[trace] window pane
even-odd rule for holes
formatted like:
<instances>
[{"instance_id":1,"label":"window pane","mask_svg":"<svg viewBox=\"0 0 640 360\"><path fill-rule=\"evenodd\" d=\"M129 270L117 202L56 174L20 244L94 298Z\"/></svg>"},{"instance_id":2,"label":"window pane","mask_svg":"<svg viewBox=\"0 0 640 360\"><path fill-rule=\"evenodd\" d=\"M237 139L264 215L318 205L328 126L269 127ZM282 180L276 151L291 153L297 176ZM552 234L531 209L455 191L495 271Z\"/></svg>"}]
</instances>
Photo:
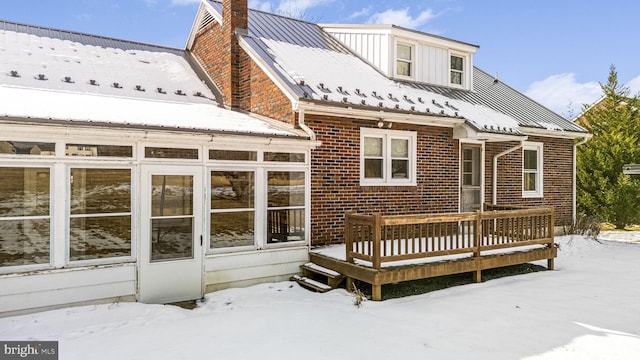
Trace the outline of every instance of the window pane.
<instances>
[{"instance_id":1,"label":"window pane","mask_svg":"<svg viewBox=\"0 0 640 360\"><path fill-rule=\"evenodd\" d=\"M462 73L461 73L453 71L451 73L451 83L461 85L462 83Z\"/></svg>"},{"instance_id":2,"label":"window pane","mask_svg":"<svg viewBox=\"0 0 640 360\"><path fill-rule=\"evenodd\" d=\"M131 256L131 216L115 216L113 217L94 217L72 218L70 221L70 260L80 260L97 259L110 257Z\"/></svg>"},{"instance_id":3,"label":"window pane","mask_svg":"<svg viewBox=\"0 0 640 360\"><path fill-rule=\"evenodd\" d=\"M264 152L264 161L283 162L290 162L305 163L305 153L296 153L274 152Z\"/></svg>"},{"instance_id":4,"label":"window pane","mask_svg":"<svg viewBox=\"0 0 640 360\"><path fill-rule=\"evenodd\" d=\"M55 156L55 143L33 142L0 141L0 154L34 155L43 156Z\"/></svg>"},{"instance_id":5,"label":"window pane","mask_svg":"<svg viewBox=\"0 0 640 360\"><path fill-rule=\"evenodd\" d=\"M411 46L399 44L397 46L397 58L399 59L410 60L412 59L411 54Z\"/></svg>"},{"instance_id":6,"label":"window pane","mask_svg":"<svg viewBox=\"0 0 640 360\"><path fill-rule=\"evenodd\" d=\"M391 141L391 145L392 157L395 157L408 158L409 154L409 141L405 139L392 139Z\"/></svg>"},{"instance_id":7,"label":"window pane","mask_svg":"<svg viewBox=\"0 0 640 360\"><path fill-rule=\"evenodd\" d=\"M290 241L299 241L304 240L305 222L304 209L288 209L286 210L269 210L267 223L268 231L267 243L274 243Z\"/></svg>"},{"instance_id":8,"label":"window pane","mask_svg":"<svg viewBox=\"0 0 640 360\"><path fill-rule=\"evenodd\" d=\"M71 170L70 174L71 188L71 214L90 214L131 212L131 170L127 169L80 169L76 168Z\"/></svg>"},{"instance_id":9,"label":"window pane","mask_svg":"<svg viewBox=\"0 0 640 360\"><path fill-rule=\"evenodd\" d=\"M174 216L189 215L193 214L193 203L192 199L193 187L193 176L167 175L152 175L152 216Z\"/></svg>"},{"instance_id":10,"label":"window pane","mask_svg":"<svg viewBox=\"0 0 640 360\"><path fill-rule=\"evenodd\" d=\"M222 160L245 161L257 161L257 151L242 151L220 150L209 150L209 159L214 160Z\"/></svg>"},{"instance_id":11,"label":"window pane","mask_svg":"<svg viewBox=\"0 0 640 360\"><path fill-rule=\"evenodd\" d=\"M164 219L155 219L151 220L152 227L151 238L151 261L178 259L193 258L193 218L166 218Z\"/></svg>"},{"instance_id":12,"label":"window pane","mask_svg":"<svg viewBox=\"0 0 640 360\"><path fill-rule=\"evenodd\" d=\"M527 169L532 170L536 170L538 169L537 160L537 151L533 150L524 150L524 168Z\"/></svg>"},{"instance_id":13,"label":"window pane","mask_svg":"<svg viewBox=\"0 0 640 360\"><path fill-rule=\"evenodd\" d=\"M399 179L397 178L407 179L408 177L408 160L392 160L392 178Z\"/></svg>"},{"instance_id":14,"label":"window pane","mask_svg":"<svg viewBox=\"0 0 640 360\"><path fill-rule=\"evenodd\" d=\"M377 156L381 157L383 153L383 139L379 138L365 137L364 140L364 156L368 157L371 156Z\"/></svg>"},{"instance_id":15,"label":"window pane","mask_svg":"<svg viewBox=\"0 0 640 360\"><path fill-rule=\"evenodd\" d=\"M0 253L0 266L10 266L40 264L49 264L49 258L50 241L49 230L49 219L41 219L39 220L0 220Z\"/></svg>"},{"instance_id":16,"label":"window pane","mask_svg":"<svg viewBox=\"0 0 640 360\"><path fill-rule=\"evenodd\" d=\"M451 56L451 69L454 70L463 71L463 58L461 57L455 56Z\"/></svg>"},{"instance_id":17,"label":"window pane","mask_svg":"<svg viewBox=\"0 0 640 360\"><path fill-rule=\"evenodd\" d=\"M463 178L463 185L474 185L473 182L473 177L471 173L464 173Z\"/></svg>"},{"instance_id":18,"label":"window pane","mask_svg":"<svg viewBox=\"0 0 640 360\"><path fill-rule=\"evenodd\" d=\"M47 168L26 168L0 167L0 217L19 216L49 216L50 189L50 170Z\"/></svg>"},{"instance_id":19,"label":"window pane","mask_svg":"<svg viewBox=\"0 0 640 360\"><path fill-rule=\"evenodd\" d=\"M305 186L305 172L268 172L268 207L304 206Z\"/></svg>"},{"instance_id":20,"label":"window pane","mask_svg":"<svg viewBox=\"0 0 640 360\"><path fill-rule=\"evenodd\" d=\"M254 173L251 171L213 171L211 175L211 209L254 208Z\"/></svg>"},{"instance_id":21,"label":"window pane","mask_svg":"<svg viewBox=\"0 0 640 360\"><path fill-rule=\"evenodd\" d=\"M211 248L220 248L242 246L250 246L254 244L254 211L243 211L241 212L217 213L211 214Z\"/></svg>"},{"instance_id":22,"label":"window pane","mask_svg":"<svg viewBox=\"0 0 640 360\"><path fill-rule=\"evenodd\" d=\"M365 159L364 163L365 167L365 178L371 178L382 179L383 169L383 159Z\"/></svg>"},{"instance_id":23,"label":"window pane","mask_svg":"<svg viewBox=\"0 0 640 360\"><path fill-rule=\"evenodd\" d=\"M523 183L524 191L536 191L537 189L536 184L536 180L537 174L535 173L524 173L523 175L524 179Z\"/></svg>"},{"instance_id":24,"label":"window pane","mask_svg":"<svg viewBox=\"0 0 640 360\"><path fill-rule=\"evenodd\" d=\"M39 219L37 220L0 220L0 266L12 266L38 264L48 264L50 257L50 230L49 219Z\"/></svg>"},{"instance_id":25,"label":"window pane","mask_svg":"<svg viewBox=\"0 0 640 360\"><path fill-rule=\"evenodd\" d=\"M411 71L411 63L399 60L397 61L396 62L396 67L397 65L396 71L398 75L407 76L412 76Z\"/></svg>"},{"instance_id":26,"label":"window pane","mask_svg":"<svg viewBox=\"0 0 640 360\"><path fill-rule=\"evenodd\" d=\"M184 159L198 159L198 149L171 148L147 147L145 149L145 158L161 158Z\"/></svg>"},{"instance_id":27,"label":"window pane","mask_svg":"<svg viewBox=\"0 0 640 360\"><path fill-rule=\"evenodd\" d=\"M67 144L65 150L66 156L74 156L97 157L127 157L129 158L133 156L133 151L131 146L98 145L82 144Z\"/></svg>"}]
</instances>

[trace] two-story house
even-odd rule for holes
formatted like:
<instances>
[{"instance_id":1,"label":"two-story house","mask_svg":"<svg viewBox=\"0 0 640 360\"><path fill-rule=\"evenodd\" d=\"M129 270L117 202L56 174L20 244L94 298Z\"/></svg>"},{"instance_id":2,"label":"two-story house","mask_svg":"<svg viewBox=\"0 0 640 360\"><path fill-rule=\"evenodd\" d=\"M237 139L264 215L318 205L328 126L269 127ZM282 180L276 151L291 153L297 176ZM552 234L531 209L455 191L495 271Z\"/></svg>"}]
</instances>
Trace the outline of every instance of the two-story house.
<instances>
[{"instance_id":1,"label":"two-story house","mask_svg":"<svg viewBox=\"0 0 640 360\"><path fill-rule=\"evenodd\" d=\"M342 238L344 213L350 210L388 214L435 213L478 210L484 202L518 205L554 205L557 226L570 224L574 215L575 142L590 137L587 132L474 66L473 59L478 46L391 25L320 25L247 9L247 1L202 1L186 48L219 88L224 105L271 117L310 130L321 145L311 153L311 245L340 242Z\"/></svg>"},{"instance_id":2,"label":"two-story house","mask_svg":"<svg viewBox=\"0 0 640 360\"><path fill-rule=\"evenodd\" d=\"M475 45L389 25L321 25L248 9L246 0L201 1L185 50L0 21L0 98L0 303L0 314L94 302L126 301L165 302L199 298L205 293L225 288L286 279L309 259L309 246L342 242L345 212L396 214L463 212L479 210L484 202L520 205L554 205L557 225L569 225L574 215L575 145L590 134L474 66Z\"/></svg>"}]
</instances>

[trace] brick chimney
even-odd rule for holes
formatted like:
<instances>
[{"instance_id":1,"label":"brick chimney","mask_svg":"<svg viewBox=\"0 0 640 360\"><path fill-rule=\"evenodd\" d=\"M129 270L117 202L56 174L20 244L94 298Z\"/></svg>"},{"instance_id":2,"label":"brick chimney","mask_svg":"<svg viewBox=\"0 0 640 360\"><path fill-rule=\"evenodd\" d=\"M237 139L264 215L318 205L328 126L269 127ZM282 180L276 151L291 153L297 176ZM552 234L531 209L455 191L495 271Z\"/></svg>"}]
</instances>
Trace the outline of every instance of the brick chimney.
<instances>
[{"instance_id":1,"label":"brick chimney","mask_svg":"<svg viewBox=\"0 0 640 360\"><path fill-rule=\"evenodd\" d=\"M225 69L224 73L228 74L224 80L226 83L221 88L227 106L234 109L243 108L242 104L244 99L241 77L243 65L247 60L246 55L239 45L236 34L236 30L245 31L248 29L248 7L247 0L222 0L222 25L223 61Z\"/></svg>"}]
</instances>

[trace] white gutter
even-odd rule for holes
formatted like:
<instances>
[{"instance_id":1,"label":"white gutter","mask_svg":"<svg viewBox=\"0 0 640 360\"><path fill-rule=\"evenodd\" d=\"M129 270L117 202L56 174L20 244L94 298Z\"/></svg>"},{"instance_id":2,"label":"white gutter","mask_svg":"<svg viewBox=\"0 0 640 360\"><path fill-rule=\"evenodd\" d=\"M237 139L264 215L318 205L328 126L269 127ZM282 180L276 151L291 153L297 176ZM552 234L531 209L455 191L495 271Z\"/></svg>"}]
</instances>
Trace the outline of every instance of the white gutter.
<instances>
[{"instance_id":1,"label":"white gutter","mask_svg":"<svg viewBox=\"0 0 640 360\"><path fill-rule=\"evenodd\" d=\"M523 142L527 140L526 138L521 140L520 144L517 145L498 154L493 157L492 176L492 204L497 206L497 170L498 158L517 150L523 147Z\"/></svg>"},{"instance_id":2,"label":"white gutter","mask_svg":"<svg viewBox=\"0 0 640 360\"><path fill-rule=\"evenodd\" d=\"M302 130L303 129L309 136L311 141L316 141L316 134L306 125L304 121L305 117L305 112L303 108L300 108L299 111L298 120L298 124Z\"/></svg>"},{"instance_id":3,"label":"white gutter","mask_svg":"<svg viewBox=\"0 0 640 360\"><path fill-rule=\"evenodd\" d=\"M576 165L577 157L576 155L577 151L577 147L585 143L593 137L589 133L587 137L586 135L580 142L574 144L573 151L573 164L572 168L573 176L572 205L572 220L575 225L577 214L577 188L576 183L577 175Z\"/></svg>"},{"instance_id":4,"label":"white gutter","mask_svg":"<svg viewBox=\"0 0 640 360\"><path fill-rule=\"evenodd\" d=\"M323 105L300 101L296 109L299 111L304 109L307 113L333 116L357 118L367 120L380 120L410 124L433 126L446 127L452 128L465 123L465 119L454 117L439 117L441 116L411 114L400 112L386 112L383 110L378 111L367 109L360 109L349 107L339 107L328 105Z\"/></svg>"}]
</instances>

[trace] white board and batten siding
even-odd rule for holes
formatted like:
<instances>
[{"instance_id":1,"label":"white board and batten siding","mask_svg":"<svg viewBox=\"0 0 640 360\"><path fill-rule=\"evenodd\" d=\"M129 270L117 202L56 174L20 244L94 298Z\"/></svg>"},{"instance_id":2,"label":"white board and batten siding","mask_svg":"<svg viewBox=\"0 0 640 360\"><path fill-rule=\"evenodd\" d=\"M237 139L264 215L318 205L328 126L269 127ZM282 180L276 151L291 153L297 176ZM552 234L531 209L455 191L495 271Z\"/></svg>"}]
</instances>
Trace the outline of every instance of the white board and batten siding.
<instances>
[{"instance_id":1,"label":"white board and batten siding","mask_svg":"<svg viewBox=\"0 0 640 360\"><path fill-rule=\"evenodd\" d=\"M308 261L308 247L304 245L299 247L271 249L267 250L247 252L210 255L205 256L205 293L233 287L243 287L268 282L276 282L286 280L293 274L301 273L300 266Z\"/></svg>"},{"instance_id":2,"label":"white board and batten siding","mask_svg":"<svg viewBox=\"0 0 640 360\"><path fill-rule=\"evenodd\" d=\"M472 89L473 54L476 49L473 45L469 45L446 39L390 27L378 26L370 29L360 26L346 27L327 25L323 29L333 36L388 77L394 77L396 43L411 45L414 50L414 74L411 80L418 82L444 86L461 87L450 83L450 55L456 55L464 58L464 76L462 88Z\"/></svg>"},{"instance_id":3,"label":"white board and batten siding","mask_svg":"<svg viewBox=\"0 0 640 360\"><path fill-rule=\"evenodd\" d=\"M136 292L136 267L134 263L123 264L51 270L34 273L24 273L0 275L0 316L10 316L42 309L49 309L66 306L73 304L103 303L135 300Z\"/></svg>"},{"instance_id":4,"label":"white board and batten siding","mask_svg":"<svg viewBox=\"0 0 640 360\"><path fill-rule=\"evenodd\" d=\"M375 33L362 33L340 32L336 32L330 31L331 34L348 47L381 71L387 76L392 76L393 67L391 67L392 59L388 54L392 53L390 38L389 34Z\"/></svg>"}]
</instances>

